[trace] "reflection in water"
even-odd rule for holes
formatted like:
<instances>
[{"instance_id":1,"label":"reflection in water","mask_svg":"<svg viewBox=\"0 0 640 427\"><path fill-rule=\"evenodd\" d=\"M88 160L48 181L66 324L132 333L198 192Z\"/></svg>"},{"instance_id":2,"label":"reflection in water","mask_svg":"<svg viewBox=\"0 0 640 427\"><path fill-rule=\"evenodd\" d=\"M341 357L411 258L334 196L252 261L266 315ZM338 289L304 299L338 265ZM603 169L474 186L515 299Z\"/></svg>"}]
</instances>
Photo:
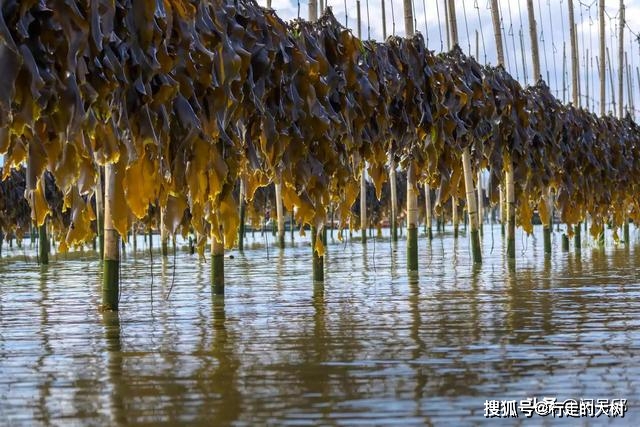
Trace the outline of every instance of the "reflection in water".
<instances>
[{"instance_id":1,"label":"reflection in water","mask_svg":"<svg viewBox=\"0 0 640 427\"><path fill-rule=\"evenodd\" d=\"M637 271L640 253L635 247L583 248L581 255L555 251L550 259L543 256L541 239L523 239L515 265L502 258L499 226L485 226L482 267L472 265L467 238L440 233L431 242L420 240L420 274L407 274L405 241L392 242L387 238L329 246L325 262L327 279L324 285L310 281L311 259L308 237L281 251L267 252L260 232L246 243L251 249L226 260L227 290L225 297L211 296L208 261L182 252L163 260L154 252L154 303L151 307L151 272L147 254L140 252L123 260L121 313L100 313L100 267L89 254L71 255L44 268L17 260L0 259L0 412L9 425L55 424L146 425L160 424L219 425L384 425L396 422L413 425L482 423L485 400L553 396L560 398L628 398L630 418L637 409L640 345L640 286ZM172 294L166 298L176 275Z\"/></svg>"}]
</instances>

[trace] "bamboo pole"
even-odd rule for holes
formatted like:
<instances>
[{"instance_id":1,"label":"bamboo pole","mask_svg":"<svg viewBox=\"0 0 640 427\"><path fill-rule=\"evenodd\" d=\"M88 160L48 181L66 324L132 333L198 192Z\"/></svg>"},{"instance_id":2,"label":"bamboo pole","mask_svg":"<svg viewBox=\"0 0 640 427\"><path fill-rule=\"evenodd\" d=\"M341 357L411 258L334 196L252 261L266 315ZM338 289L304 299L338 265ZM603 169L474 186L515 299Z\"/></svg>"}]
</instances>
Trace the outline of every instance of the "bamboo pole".
<instances>
[{"instance_id":1,"label":"bamboo pole","mask_svg":"<svg viewBox=\"0 0 640 427\"><path fill-rule=\"evenodd\" d=\"M211 235L211 282L213 294L218 295L224 295L224 240L220 241L216 238L212 228ZM223 237L222 229L220 233Z\"/></svg>"},{"instance_id":2,"label":"bamboo pole","mask_svg":"<svg viewBox=\"0 0 640 427\"><path fill-rule=\"evenodd\" d=\"M102 295L103 297L103 310L108 310L117 311L119 300L119 273L120 261L119 257L120 237L114 225L113 217L116 204L116 169L114 164L111 163L104 166L105 179L104 242L103 277Z\"/></svg>"},{"instance_id":3,"label":"bamboo pole","mask_svg":"<svg viewBox=\"0 0 640 427\"><path fill-rule=\"evenodd\" d=\"M619 19L619 36L618 67L618 97L619 101L618 112L618 116L621 121L624 117L624 37L625 15L625 9L624 0L620 0ZM623 236L625 244L628 244L630 238L629 227L629 219L627 214L625 213L623 229ZM625 212L628 206L624 206Z\"/></svg>"},{"instance_id":4,"label":"bamboo pole","mask_svg":"<svg viewBox=\"0 0 640 427\"><path fill-rule=\"evenodd\" d=\"M367 211L366 182L366 169L364 166L361 173L360 186L360 224L362 239L362 243L366 245L367 237L366 233L367 229Z\"/></svg>"},{"instance_id":5,"label":"bamboo pole","mask_svg":"<svg viewBox=\"0 0 640 427\"><path fill-rule=\"evenodd\" d=\"M426 221L425 219L426 227L426 232L429 240L433 240L432 225L432 214L430 189L429 184L425 182L424 186L425 198L425 209Z\"/></svg>"},{"instance_id":6,"label":"bamboo pole","mask_svg":"<svg viewBox=\"0 0 640 427\"><path fill-rule=\"evenodd\" d=\"M244 177L240 177L239 194L239 213L240 221L238 231L238 248L240 252L244 252L244 242L246 215L245 185L245 181Z\"/></svg>"},{"instance_id":7,"label":"bamboo pole","mask_svg":"<svg viewBox=\"0 0 640 427\"><path fill-rule=\"evenodd\" d=\"M313 22L317 21L318 17L318 0L309 0L309 22Z\"/></svg>"},{"instance_id":8,"label":"bamboo pole","mask_svg":"<svg viewBox=\"0 0 640 427\"><path fill-rule=\"evenodd\" d=\"M533 0L527 0L527 5L529 25L529 31L531 42L531 49L533 69L533 82L535 85L541 77L538 40L537 35L537 27L533 4ZM551 242L552 218L551 214L549 216L549 221L543 225L543 232L544 252L547 256L551 254ZM542 195L542 202L547 207L547 211L551 213L551 205L550 201L551 189L547 188Z\"/></svg>"},{"instance_id":9,"label":"bamboo pole","mask_svg":"<svg viewBox=\"0 0 640 427\"><path fill-rule=\"evenodd\" d=\"M570 37L571 49L572 79L572 102L575 108L580 108L579 78L579 71L578 52L576 28L574 17L574 13L573 0L568 0ZM577 223L574 228L574 244L576 251L580 251L581 247L581 222Z\"/></svg>"},{"instance_id":10,"label":"bamboo pole","mask_svg":"<svg viewBox=\"0 0 640 427\"><path fill-rule=\"evenodd\" d=\"M607 46L606 51L607 61L609 70L609 74L611 90L611 94L613 110L614 114L617 109L616 104L615 89L613 77L612 63L610 55L609 49Z\"/></svg>"},{"instance_id":11,"label":"bamboo pole","mask_svg":"<svg viewBox=\"0 0 640 427\"><path fill-rule=\"evenodd\" d=\"M599 48L600 54L599 68L600 90L600 114L603 118L606 113L606 95L605 72L605 63L604 59L606 54L605 49L605 0L599 0Z\"/></svg>"},{"instance_id":12,"label":"bamboo pole","mask_svg":"<svg viewBox=\"0 0 640 427\"><path fill-rule=\"evenodd\" d=\"M389 169L391 201L391 236L393 241L398 241L398 236L397 217L398 211L397 188L397 183L396 166L392 154L389 154Z\"/></svg>"},{"instance_id":13,"label":"bamboo pole","mask_svg":"<svg viewBox=\"0 0 640 427\"><path fill-rule=\"evenodd\" d=\"M511 260L515 260L515 191L513 177L513 166L511 163L511 159L507 156L505 164L505 183L506 187L505 192L507 220L507 258ZM491 4L492 18L498 56L498 64L504 66L504 50L500 25L500 13L498 4L498 0L491 0Z\"/></svg>"},{"instance_id":14,"label":"bamboo pole","mask_svg":"<svg viewBox=\"0 0 640 427\"><path fill-rule=\"evenodd\" d=\"M471 160L469 148L465 147L462 152L462 159L466 198L466 203L471 233L470 232L471 241L472 257L474 263L481 263L481 258L479 235L479 221L476 196L476 192L473 186L473 173L471 165ZM458 45L458 36L456 10L454 0L449 0L449 18L452 40L454 45Z\"/></svg>"},{"instance_id":15,"label":"bamboo pole","mask_svg":"<svg viewBox=\"0 0 640 427\"><path fill-rule=\"evenodd\" d=\"M362 40L361 33L361 13L360 0L357 0L356 2L357 22L357 32L358 38Z\"/></svg>"},{"instance_id":16,"label":"bamboo pole","mask_svg":"<svg viewBox=\"0 0 640 427\"><path fill-rule=\"evenodd\" d=\"M311 237L312 259L312 266L313 280L316 282L320 282L324 281L324 257L319 255L315 248L318 237L318 230L316 226L311 226Z\"/></svg>"},{"instance_id":17,"label":"bamboo pole","mask_svg":"<svg viewBox=\"0 0 640 427\"><path fill-rule=\"evenodd\" d=\"M275 186L276 209L277 215L278 239L279 245L281 249L285 249L285 222L283 204L282 191L282 187L281 178L279 177L276 179Z\"/></svg>"},{"instance_id":18,"label":"bamboo pole","mask_svg":"<svg viewBox=\"0 0 640 427\"><path fill-rule=\"evenodd\" d=\"M417 193L417 182L414 165L410 163L407 174L407 267L409 271L418 271L418 244L417 240L418 224Z\"/></svg>"},{"instance_id":19,"label":"bamboo pole","mask_svg":"<svg viewBox=\"0 0 640 427\"><path fill-rule=\"evenodd\" d=\"M482 180L482 170L479 170L477 176L477 189L478 211L478 226L481 237L483 234L484 212L484 194Z\"/></svg>"},{"instance_id":20,"label":"bamboo pole","mask_svg":"<svg viewBox=\"0 0 640 427\"><path fill-rule=\"evenodd\" d=\"M386 40L387 36L386 25L386 13L385 8L386 4L386 0L381 0L381 6L382 24L382 28L383 40Z\"/></svg>"},{"instance_id":21,"label":"bamboo pole","mask_svg":"<svg viewBox=\"0 0 640 427\"><path fill-rule=\"evenodd\" d=\"M104 256L104 207L103 186L104 166L98 166L97 171L98 169L97 181L95 189L96 205L97 227L99 258L102 263Z\"/></svg>"},{"instance_id":22,"label":"bamboo pole","mask_svg":"<svg viewBox=\"0 0 640 427\"><path fill-rule=\"evenodd\" d=\"M457 239L459 234L459 229L458 208L458 204L457 197L452 195L451 199L452 219L452 223L454 231L454 239Z\"/></svg>"},{"instance_id":23,"label":"bamboo pole","mask_svg":"<svg viewBox=\"0 0 640 427\"><path fill-rule=\"evenodd\" d=\"M418 244L417 240L418 226L417 222L418 218L417 199L417 179L414 165L410 161L407 172L407 267L409 271L418 271ZM412 0L403 0L405 31L407 37L412 37L414 33L412 7Z\"/></svg>"},{"instance_id":24,"label":"bamboo pole","mask_svg":"<svg viewBox=\"0 0 640 427\"><path fill-rule=\"evenodd\" d=\"M161 250L161 254L164 258L168 256L168 230L165 222L166 212L166 207L161 207L160 212L160 230Z\"/></svg>"}]
</instances>

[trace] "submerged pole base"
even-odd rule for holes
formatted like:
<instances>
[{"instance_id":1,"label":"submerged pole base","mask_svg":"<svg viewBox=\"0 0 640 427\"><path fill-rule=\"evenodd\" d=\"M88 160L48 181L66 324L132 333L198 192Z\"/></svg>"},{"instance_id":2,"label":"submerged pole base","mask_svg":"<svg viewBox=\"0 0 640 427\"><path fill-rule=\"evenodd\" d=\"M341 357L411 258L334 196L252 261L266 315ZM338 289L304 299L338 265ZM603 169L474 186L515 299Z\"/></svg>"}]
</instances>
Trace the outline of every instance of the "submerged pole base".
<instances>
[{"instance_id":1,"label":"submerged pole base","mask_svg":"<svg viewBox=\"0 0 640 427\"><path fill-rule=\"evenodd\" d=\"M407 228L407 267L409 271L418 271L418 231L415 226Z\"/></svg>"},{"instance_id":2,"label":"submerged pole base","mask_svg":"<svg viewBox=\"0 0 640 427\"><path fill-rule=\"evenodd\" d=\"M564 252L568 252L569 250L569 237L565 234L563 234L562 237L562 251Z\"/></svg>"},{"instance_id":3,"label":"submerged pole base","mask_svg":"<svg viewBox=\"0 0 640 427\"><path fill-rule=\"evenodd\" d=\"M473 263L478 264L482 263L482 259L480 243L479 234L479 230L471 230L471 235L472 255Z\"/></svg>"},{"instance_id":4,"label":"submerged pole base","mask_svg":"<svg viewBox=\"0 0 640 427\"><path fill-rule=\"evenodd\" d=\"M211 262L211 282L213 294L218 295L224 295L224 254L213 254Z\"/></svg>"},{"instance_id":5,"label":"submerged pole base","mask_svg":"<svg viewBox=\"0 0 640 427\"><path fill-rule=\"evenodd\" d=\"M624 242L625 244L629 244L630 238L629 224L629 220L627 218L624 223L623 230L623 234Z\"/></svg>"},{"instance_id":6,"label":"submerged pole base","mask_svg":"<svg viewBox=\"0 0 640 427\"><path fill-rule=\"evenodd\" d=\"M117 260L103 260L103 274L102 297L103 302L102 307L103 311L117 311L119 302L119 266L120 262Z\"/></svg>"},{"instance_id":7,"label":"submerged pole base","mask_svg":"<svg viewBox=\"0 0 640 427\"><path fill-rule=\"evenodd\" d=\"M311 229L311 239L312 261L312 270L313 280L316 282L324 282L324 256L319 256L315 249L315 247L317 236L317 229L314 225Z\"/></svg>"},{"instance_id":8,"label":"submerged pole base","mask_svg":"<svg viewBox=\"0 0 640 427\"><path fill-rule=\"evenodd\" d=\"M581 249L581 223L578 223L574 228L574 244L576 251L580 251Z\"/></svg>"},{"instance_id":9,"label":"submerged pole base","mask_svg":"<svg viewBox=\"0 0 640 427\"><path fill-rule=\"evenodd\" d=\"M545 255L551 255L551 230L549 226L544 226L543 231L544 251Z\"/></svg>"},{"instance_id":10,"label":"submerged pole base","mask_svg":"<svg viewBox=\"0 0 640 427\"><path fill-rule=\"evenodd\" d=\"M44 224L39 227L39 254L40 264L45 265L49 264L49 241L47 236L46 225Z\"/></svg>"}]
</instances>

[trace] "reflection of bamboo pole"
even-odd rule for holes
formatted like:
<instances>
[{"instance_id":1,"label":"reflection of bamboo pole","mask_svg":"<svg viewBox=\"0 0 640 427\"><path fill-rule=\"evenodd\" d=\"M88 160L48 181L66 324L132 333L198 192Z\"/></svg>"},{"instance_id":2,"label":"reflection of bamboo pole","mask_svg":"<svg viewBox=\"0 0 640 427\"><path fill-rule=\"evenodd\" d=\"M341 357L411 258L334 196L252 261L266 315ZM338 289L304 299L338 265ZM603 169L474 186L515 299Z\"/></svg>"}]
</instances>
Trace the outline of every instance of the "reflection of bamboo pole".
<instances>
[{"instance_id":1,"label":"reflection of bamboo pole","mask_svg":"<svg viewBox=\"0 0 640 427\"><path fill-rule=\"evenodd\" d=\"M118 310L119 280L119 244L120 237L115 228L113 219L116 202L116 171L114 163L105 165L105 189L104 240L103 281L103 310Z\"/></svg>"},{"instance_id":2,"label":"reflection of bamboo pole","mask_svg":"<svg viewBox=\"0 0 640 427\"><path fill-rule=\"evenodd\" d=\"M471 160L469 148L465 147L462 153L462 162L466 196L466 203L469 219L471 233L470 234L471 240L472 258L475 263L481 263L481 258L478 226L479 220L475 190L473 186L473 173L471 165ZM458 37L456 13L454 0L449 0L449 17L452 40L455 46L458 44Z\"/></svg>"}]
</instances>

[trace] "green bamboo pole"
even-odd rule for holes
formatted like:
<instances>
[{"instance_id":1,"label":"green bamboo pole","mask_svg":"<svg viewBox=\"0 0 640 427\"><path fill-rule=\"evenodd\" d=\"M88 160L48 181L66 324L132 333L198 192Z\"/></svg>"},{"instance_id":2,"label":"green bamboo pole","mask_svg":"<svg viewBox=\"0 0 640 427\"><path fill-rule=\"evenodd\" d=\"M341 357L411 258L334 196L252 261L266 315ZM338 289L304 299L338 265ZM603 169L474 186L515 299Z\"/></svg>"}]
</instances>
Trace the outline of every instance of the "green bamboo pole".
<instances>
[{"instance_id":1,"label":"green bamboo pole","mask_svg":"<svg viewBox=\"0 0 640 427\"><path fill-rule=\"evenodd\" d=\"M49 263L49 243L47 235L46 224L46 217L45 222L38 227L39 235L39 256L41 264L46 265Z\"/></svg>"},{"instance_id":2,"label":"green bamboo pole","mask_svg":"<svg viewBox=\"0 0 640 427\"><path fill-rule=\"evenodd\" d=\"M212 231L211 236L211 282L213 294L218 295L224 295L224 242L219 242Z\"/></svg>"},{"instance_id":3,"label":"green bamboo pole","mask_svg":"<svg viewBox=\"0 0 640 427\"><path fill-rule=\"evenodd\" d=\"M313 226L311 228L311 238L312 260L312 265L313 281L320 282L324 281L324 262L323 256L320 256L315 249L316 240L318 237L318 232L317 227Z\"/></svg>"},{"instance_id":4,"label":"green bamboo pole","mask_svg":"<svg viewBox=\"0 0 640 427\"><path fill-rule=\"evenodd\" d=\"M114 226L113 217L115 205L116 189L116 172L115 165L111 164L107 164L104 169L105 173L105 189L104 239L103 280L102 292L103 306L103 310L118 311L119 281L119 243L120 237Z\"/></svg>"},{"instance_id":5,"label":"green bamboo pole","mask_svg":"<svg viewBox=\"0 0 640 427\"><path fill-rule=\"evenodd\" d=\"M418 243L417 239L418 235L418 220L417 197L416 176L413 164L410 164L408 168L407 177L407 267L409 271L418 271Z\"/></svg>"}]
</instances>

